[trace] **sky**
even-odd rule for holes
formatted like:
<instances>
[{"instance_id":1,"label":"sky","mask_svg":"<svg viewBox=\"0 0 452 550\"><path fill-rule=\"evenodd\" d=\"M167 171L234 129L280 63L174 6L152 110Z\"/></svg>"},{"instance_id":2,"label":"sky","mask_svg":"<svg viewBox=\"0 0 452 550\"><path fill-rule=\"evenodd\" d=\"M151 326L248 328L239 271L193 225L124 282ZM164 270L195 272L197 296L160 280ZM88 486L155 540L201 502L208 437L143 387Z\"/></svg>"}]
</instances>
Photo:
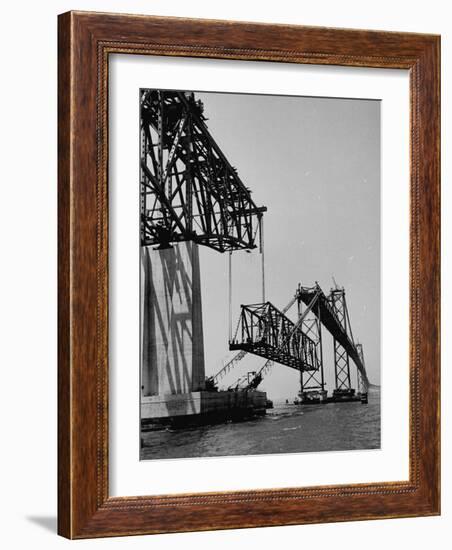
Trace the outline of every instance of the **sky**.
<instances>
[{"instance_id":1,"label":"sky","mask_svg":"<svg viewBox=\"0 0 452 550\"><path fill-rule=\"evenodd\" d=\"M246 186L251 189L254 202L259 206L265 205L268 209L264 216L265 240L265 275L266 299L282 309L293 296L299 282L308 287L318 281L326 294L333 285L333 278L345 288L353 335L363 346L367 370L371 383L380 384L380 101L371 100L297 97L196 92L195 96L203 101L209 130ZM206 375L216 374L234 353L228 351L229 316L228 311L228 255L200 246L202 298ZM257 250L250 253L239 251L232 254L232 277L233 331L237 323L241 304L262 302L261 258ZM299 389L299 374L287 366L275 365L259 387L273 399L294 399ZM260 368L266 360L248 354L241 363L224 381L227 386L244 373ZM324 359L327 388L332 393L334 368L332 338L324 334ZM296 306L287 315L295 320ZM352 378L356 380L354 367Z\"/></svg>"}]
</instances>

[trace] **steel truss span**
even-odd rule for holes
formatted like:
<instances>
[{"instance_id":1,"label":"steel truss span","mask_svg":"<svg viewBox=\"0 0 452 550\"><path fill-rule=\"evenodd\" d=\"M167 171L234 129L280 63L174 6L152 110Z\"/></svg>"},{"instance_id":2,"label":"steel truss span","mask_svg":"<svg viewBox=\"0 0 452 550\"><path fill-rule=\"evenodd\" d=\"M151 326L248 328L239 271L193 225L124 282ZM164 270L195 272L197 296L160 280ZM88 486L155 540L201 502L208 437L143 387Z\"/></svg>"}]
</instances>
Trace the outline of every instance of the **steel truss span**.
<instances>
[{"instance_id":1,"label":"steel truss span","mask_svg":"<svg viewBox=\"0 0 452 550\"><path fill-rule=\"evenodd\" d=\"M261 230L262 215L266 208L256 206L251 197L251 192L244 184L221 150L208 130L202 102L196 100L193 93L175 91L141 90L141 246L156 245L162 249L181 241L190 241L210 247L220 252L256 248Z\"/></svg>"},{"instance_id":2,"label":"steel truss span","mask_svg":"<svg viewBox=\"0 0 452 550\"><path fill-rule=\"evenodd\" d=\"M269 302L241 306L241 311L235 335L229 346L231 350L240 350L267 358L266 362L248 386L255 387L275 362L300 371L302 391L315 390L324 391L324 369L322 345L322 326L326 328L334 339L335 394L353 394L350 371L350 358L354 363L357 370L358 392L363 393L367 392L369 381L366 372L362 345L354 342L345 295L345 290L337 288L331 290L327 297L317 283L314 287L305 287L299 285L294 297L282 313ZM294 302L298 302L298 320L294 323L285 314ZM229 371L234 364L228 364Z\"/></svg>"},{"instance_id":3,"label":"steel truss span","mask_svg":"<svg viewBox=\"0 0 452 550\"><path fill-rule=\"evenodd\" d=\"M240 340L235 339L230 343L230 350L241 350L270 359L287 366L299 370L312 370L316 368L318 363L317 352L315 344L308 336L285 315L269 302L261 304L242 305L238 329Z\"/></svg>"}]
</instances>

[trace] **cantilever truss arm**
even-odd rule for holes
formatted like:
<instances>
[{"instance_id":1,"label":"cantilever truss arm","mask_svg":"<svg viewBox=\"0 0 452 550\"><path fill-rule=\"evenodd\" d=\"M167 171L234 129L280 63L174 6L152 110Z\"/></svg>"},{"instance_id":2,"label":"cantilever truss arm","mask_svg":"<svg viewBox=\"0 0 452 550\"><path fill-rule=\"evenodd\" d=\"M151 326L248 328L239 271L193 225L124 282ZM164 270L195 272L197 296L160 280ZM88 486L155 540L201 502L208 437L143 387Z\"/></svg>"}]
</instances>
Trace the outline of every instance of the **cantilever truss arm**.
<instances>
[{"instance_id":1,"label":"cantilever truss arm","mask_svg":"<svg viewBox=\"0 0 452 550\"><path fill-rule=\"evenodd\" d=\"M256 206L251 197L251 192L243 183L208 130L203 113L203 105L195 99L193 94L176 91L143 90L141 96L141 244L168 247L173 243L190 240L210 247L220 252L256 248L261 217L267 208Z\"/></svg>"}]
</instances>

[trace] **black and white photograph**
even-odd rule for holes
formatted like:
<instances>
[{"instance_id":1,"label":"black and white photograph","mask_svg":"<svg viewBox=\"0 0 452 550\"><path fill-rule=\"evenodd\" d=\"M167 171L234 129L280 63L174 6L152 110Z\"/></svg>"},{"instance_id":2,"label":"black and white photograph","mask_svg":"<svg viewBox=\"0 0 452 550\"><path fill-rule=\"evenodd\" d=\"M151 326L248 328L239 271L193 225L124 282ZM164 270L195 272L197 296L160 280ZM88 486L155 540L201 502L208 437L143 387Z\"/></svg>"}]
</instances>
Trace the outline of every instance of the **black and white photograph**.
<instances>
[{"instance_id":1,"label":"black and white photograph","mask_svg":"<svg viewBox=\"0 0 452 550\"><path fill-rule=\"evenodd\" d=\"M381 280L380 235L380 100L285 96L157 89L139 90L139 124L140 202L137 209L140 273L140 460L363 450L380 448L380 347Z\"/></svg>"},{"instance_id":2,"label":"black and white photograph","mask_svg":"<svg viewBox=\"0 0 452 550\"><path fill-rule=\"evenodd\" d=\"M451 135L452 115L446 86L452 82L452 23L447 2L393 2L237 2L124 0L19 2L4 3L2 112L3 152L1 312L2 418L2 548L59 550L80 544L80 550L148 550L277 550L294 547L340 550L361 544L368 550L406 546L409 550L448 549L452 536L451 401L452 318L452 185L442 185L441 175L452 174Z\"/></svg>"}]
</instances>

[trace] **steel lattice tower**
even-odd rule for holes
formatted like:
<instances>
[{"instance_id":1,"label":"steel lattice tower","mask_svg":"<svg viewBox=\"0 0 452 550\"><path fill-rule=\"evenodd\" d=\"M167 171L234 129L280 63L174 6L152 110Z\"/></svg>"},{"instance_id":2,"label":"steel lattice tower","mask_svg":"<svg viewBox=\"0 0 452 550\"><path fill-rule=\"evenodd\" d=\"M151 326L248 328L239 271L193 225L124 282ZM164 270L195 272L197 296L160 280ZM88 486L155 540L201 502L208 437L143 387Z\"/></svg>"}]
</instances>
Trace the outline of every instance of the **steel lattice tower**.
<instances>
[{"instance_id":1,"label":"steel lattice tower","mask_svg":"<svg viewBox=\"0 0 452 550\"><path fill-rule=\"evenodd\" d=\"M351 390L352 386L351 384L349 356L344 347L334 338L334 352L335 378L336 390ZM341 325L347 334L349 329L347 311L345 299L345 289L335 289L331 290L330 299L333 310Z\"/></svg>"},{"instance_id":2,"label":"steel lattice tower","mask_svg":"<svg viewBox=\"0 0 452 550\"><path fill-rule=\"evenodd\" d=\"M320 318L320 313L318 317L311 311L303 317L302 306L301 300L298 300L298 313L300 320L302 317L302 330L314 343L312 362L315 368L311 370L302 370L300 373L300 395L302 396L305 391L317 391L324 392L325 387L323 358L322 337L322 326Z\"/></svg>"}]
</instances>

